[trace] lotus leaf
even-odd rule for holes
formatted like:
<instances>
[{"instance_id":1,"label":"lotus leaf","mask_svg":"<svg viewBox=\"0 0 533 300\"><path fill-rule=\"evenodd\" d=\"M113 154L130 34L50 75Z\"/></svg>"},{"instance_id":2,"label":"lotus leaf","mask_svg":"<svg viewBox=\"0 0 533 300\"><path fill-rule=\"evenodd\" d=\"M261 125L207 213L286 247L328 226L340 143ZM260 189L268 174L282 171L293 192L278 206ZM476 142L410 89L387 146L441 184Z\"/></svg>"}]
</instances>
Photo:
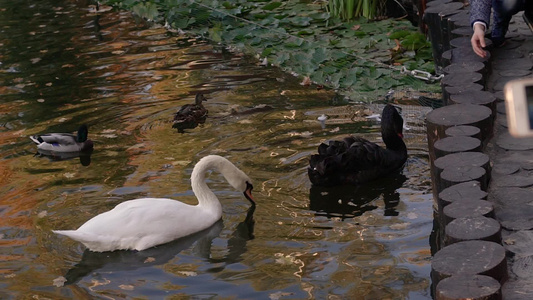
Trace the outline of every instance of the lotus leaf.
<instances>
[{"instance_id":1,"label":"lotus leaf","mask_svg":"<svg viewBox=\"0 0 533 300\"><path fill-rule=\"evenodd\" d=\"M267 4L262 7L264 10L268 10L270 11L275 9L281 6L283 4L280 2L269 2L271 3Z\"/></svg>"},{"instance_id":2,"label":"lotus leaf","mask_svg":"<svg viewBox=\"0 0 533 300\"><path fill-rule=\"evenodd\" d=\"M321 5L314 2L297 0L278 1L262 0L166 0L161 1L111 0L116 5L129 8L142 17L161 21L165 20L174 27L186 29L191 35L207 37L215 42L222 42L248 53L268 58L268 62L303 76L309 76L313 81L335 88L342 88L347 95L357 95L358 100L371 99L377 95L385 95L385 89L401 86L439 90L439 86L435 84L430 85L418 79L414 79L399 72L399 66L388 65L401 63L408 68L433 72L434 66L430 44L420 32L407 21L389 19L376 22L361 18L349 22L345 22L325 11ZM398 41L400 48L394 40Z\"/></svg>"}]
</instances>

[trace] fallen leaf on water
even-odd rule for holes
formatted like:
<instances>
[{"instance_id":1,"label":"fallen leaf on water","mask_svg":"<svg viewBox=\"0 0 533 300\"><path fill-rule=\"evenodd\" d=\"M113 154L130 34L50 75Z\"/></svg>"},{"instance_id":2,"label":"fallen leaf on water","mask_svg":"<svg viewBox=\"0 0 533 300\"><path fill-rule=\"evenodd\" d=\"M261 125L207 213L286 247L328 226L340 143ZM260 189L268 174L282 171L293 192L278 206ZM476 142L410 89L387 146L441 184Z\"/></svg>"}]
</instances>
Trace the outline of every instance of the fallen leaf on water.
<instances>
[{"instance_id":1,"label":"fallen leaf on water","mask_svg":"<svg viewBox=\"0 0 533 300\"><path fill-rule=\"evenodd\" d=\"M419 216L415 213L411 212L407 214L407 218L411 220L414 219L415 219Z\"/></svg>"},{"instance_id":2,"label":"fallen leaf on water","mask_svg":"<svg viewBox=\"0 0 533 300\"><path fill-rule=\"evenodd\" d=\"M193 271L181 271L177 272L183 275L188 277L192 277L197 276L197 273Z\"/></svg>"},{"instance_id":3,"label":"fallen leaf on water","mask_svg":"<svg viewBox=\"0 0 533 300\"><path fill-rule=\"evenodd\" d=\"M362 25L354 25L354 27L353 25L351 29L354 30L359 30L361 26Z\"/></svg>"},{"instance_id":4,"label":"fallen leaf on water","mask_svg":"<svg viewBox=\"0 0 533 300\"><path fill-rule=\"evenodd\" d=\"M134 290L134 286L132 285L126 285L122 284L124 285L119 285L119 288L123 290L127 290L129 291Z\"/></svg>"},{"instance_id":5,"label":"fallen leaf on water","mask_svg":"<svg viewBox=\"0 0 533 300\"><path fill-rule=\"evenodd\" d=\"M399 51L401 49L401 45L398 39L395 39L396 46L391 49L394 51Z\"/></svg>"},{"instance_id":6,"label":"fallen leaf on water","mask_svg":"<svg viewBox=\"0 0 533 300\"><path fill-rule=\"evenodd\" d=\"M49 87L53 85L53 83L51 82L44 84Z\"/></svg>"},{"instance_id":7,"label":"fallen leaf on water","mask_svg":"<svg viewBox=\"0 0 533 300\"><path fill-rule=\"evenodd\" d=\"M42 59L40 58L32 58L34 59L30 59L30 60L33 64L37 63Z\"/></svg>"},{"instance_id":8,"label":"fallen leaf on water","mask_svg":"<svg viewBox=\"0 0 533 300\"><path fill-rule=\"evenodd\" d=\"M46 101L43 99L37 99L37 102L42 103Z\"/></svg>"},{"instance_id":9,"label":"fallen leaf on water","mask_svg":"<svg viewBox=\"0 0 533 300\"><path fill-rule=\"evenodd\" d=\"M57 287L61 287L65 285L63 284L68 280L65 277L61 276L59 276L59 277L53 280L53 285Z\"/></svg>"},{"instance_id":10,"label":"fallen leaf on water","mask_svg":"<svg viewBox=\"0 0 533 300\"><path fill-rule=\"evenodd\" d=\"M94 291L93 288L95 287L107 285L112 282L109 280L104 278L103 281L99 281L95 279L92 279L91 281L93 285L88 288L92 291Z\"/></svg>"},{"instance_id":11,"label":"fallen leaf on water","mask_svg":"<svg viewBox=\"0 0 533 300\"><path fill-rule=\"evenodd\" d=\"M174 161L173 160L172 165L177 166L185 166L189 164L191 162L189 161L181 160L183 161Z\"/></svg>"},{"instance_id":12,"label":"fallen leaf on water","mask_svg":"<svg viewBox=\"0 0 533 300\"><path fill-rule=\"evenodd\" d=\"M75 174L73 173L68 172L63 174L64 176L65 177L69 179L74 177Z\"/></svg>"},{"instance_id":13,"label":"fallen leaf on water","mask_svg":"<svg viewBox=\"0 0 533 300\"><path fill-rule=\"evenodd\" d=\"M283 297L289 296L293 295L293 293L287 292L277 291L279 292L272 293L269 295L269 299L274 300L278 300L282 298Z\"/></svg>"},{"instance_id":14,"label":"fallen leaf on water","mask_svg":"<svg viewBox=\"0 0 533 300\"><path fill-rule=\"evenodd\" d=\"M148 263L156 261L155 260L155 258L151 257L149 257L145 259L144 263Z\"/></svg>"},{"instance_id":15,"label":"fallen leaf on water","mask_svg":"<svg viewBox=\"0 0 533 300\"><path fill-rule=\"evenodd\" d=\"M306 76L300 84L300 85L307 86L311 85L312 81L311 81L310 77L308 77Z\"/></svg>"},{"instance_id":16,"label":"fallen leaf on water","mask_svg":"<svg viewBox=\"0 0 533 300\"><path fill-rule=\"evenodd\" d=\"M145 144L143 143L138 143L140 144L136 144L126 149L126 150L131 151L131 150L135 150L143 148L145 148Z\"/></svg>"},{"instance_id":17,"label":"fallen leaf on water","mask_svg":"<svg viewBox=\"0 0 533 300\"><path fill-rule=\"evenodd\" d=\"M37 217L39 218L43 218L47 216L47 211L45 210L46 211L42 211L38 213Z\"/></svg>"},{"instance_id":18,"label":"fallen leaf on water","mask_svg":"<svg viewBox=\"0 0 533 300\"><path fill-rule=\"evenodd\" d=\"M398 224L394 224L390 226L391 229L398 230L402 230L407 228L410 224L411 223L400 223Z\"/></svg>"}]
</instances>

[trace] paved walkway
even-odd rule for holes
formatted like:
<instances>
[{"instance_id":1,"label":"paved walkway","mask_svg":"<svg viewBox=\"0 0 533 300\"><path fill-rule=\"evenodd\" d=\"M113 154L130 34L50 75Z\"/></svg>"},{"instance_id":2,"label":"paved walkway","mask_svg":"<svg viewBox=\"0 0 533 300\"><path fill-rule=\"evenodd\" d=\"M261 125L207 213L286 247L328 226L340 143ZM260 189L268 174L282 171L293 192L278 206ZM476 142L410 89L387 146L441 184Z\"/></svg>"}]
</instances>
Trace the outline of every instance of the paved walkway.
<instances>
[{"instance_id":1,"label":"paved walkway","mask_svg":"<svg viewBox=\"0 0 533 300\"><path fill-rule=\"evenodd\" d=\"M493 164L492 177L489 187L489 200L494 203L496 215L502 226L503 245L508 251L509 278L502 288L503 299L533 299L533 138L526 138L520 139L511 137L508 132L505 108L505 103L501 100L498 104L498 111L495 128L495 135L488 145L486 152L490 157ZM533 59L533 34L523 19L522 12L513 17L507 42L503 47L492 50L492 71L487 84L487 90L493 92L499 100L504 98L502 91L504 85L507 81L518 78L532 77Z\"/></svg>"}]
</instances>

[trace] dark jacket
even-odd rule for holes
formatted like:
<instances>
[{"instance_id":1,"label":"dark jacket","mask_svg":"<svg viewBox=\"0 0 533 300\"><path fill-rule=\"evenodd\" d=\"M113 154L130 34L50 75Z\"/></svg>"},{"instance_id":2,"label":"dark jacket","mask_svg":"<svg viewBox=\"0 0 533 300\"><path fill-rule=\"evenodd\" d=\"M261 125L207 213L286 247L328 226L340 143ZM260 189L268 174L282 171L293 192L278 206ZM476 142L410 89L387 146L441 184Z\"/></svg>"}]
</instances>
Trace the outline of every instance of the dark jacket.
<instances>
[{"instance_id":1,"label":"dark jacket","mask_svg":"<svg viewBox=\"0 0 533 300\"><path fill-rule=\"evenodd\" d=\"M486 28L489 24L492 5L492 1L490 0L472 0L471 2L470 17L470 22L472 27L475 22L481 22L485 23Z\"/></svg>"}]
</instances>

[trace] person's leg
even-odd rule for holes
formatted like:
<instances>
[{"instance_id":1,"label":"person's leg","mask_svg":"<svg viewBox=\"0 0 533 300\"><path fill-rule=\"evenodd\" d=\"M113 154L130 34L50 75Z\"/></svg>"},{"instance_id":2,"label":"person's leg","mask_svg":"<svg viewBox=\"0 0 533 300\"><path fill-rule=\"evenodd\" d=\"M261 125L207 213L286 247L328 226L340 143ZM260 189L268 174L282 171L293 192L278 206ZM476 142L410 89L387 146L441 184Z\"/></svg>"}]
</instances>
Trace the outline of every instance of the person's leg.
<instances>
[{"instance_id":1,"label":"person's leg","mask_svg":"<svg viewBox=\"0 0 533 300\"><path fill-rule=\"evenodd\" d=\"M513 15L525 9L525 5L526 1L532 1L530 0L492 0L493 12L493 26L491 34L491 38L495 46L501 45L504 41L506 33L508 29L509 23Z\"/></svg>"}]
</instances>

